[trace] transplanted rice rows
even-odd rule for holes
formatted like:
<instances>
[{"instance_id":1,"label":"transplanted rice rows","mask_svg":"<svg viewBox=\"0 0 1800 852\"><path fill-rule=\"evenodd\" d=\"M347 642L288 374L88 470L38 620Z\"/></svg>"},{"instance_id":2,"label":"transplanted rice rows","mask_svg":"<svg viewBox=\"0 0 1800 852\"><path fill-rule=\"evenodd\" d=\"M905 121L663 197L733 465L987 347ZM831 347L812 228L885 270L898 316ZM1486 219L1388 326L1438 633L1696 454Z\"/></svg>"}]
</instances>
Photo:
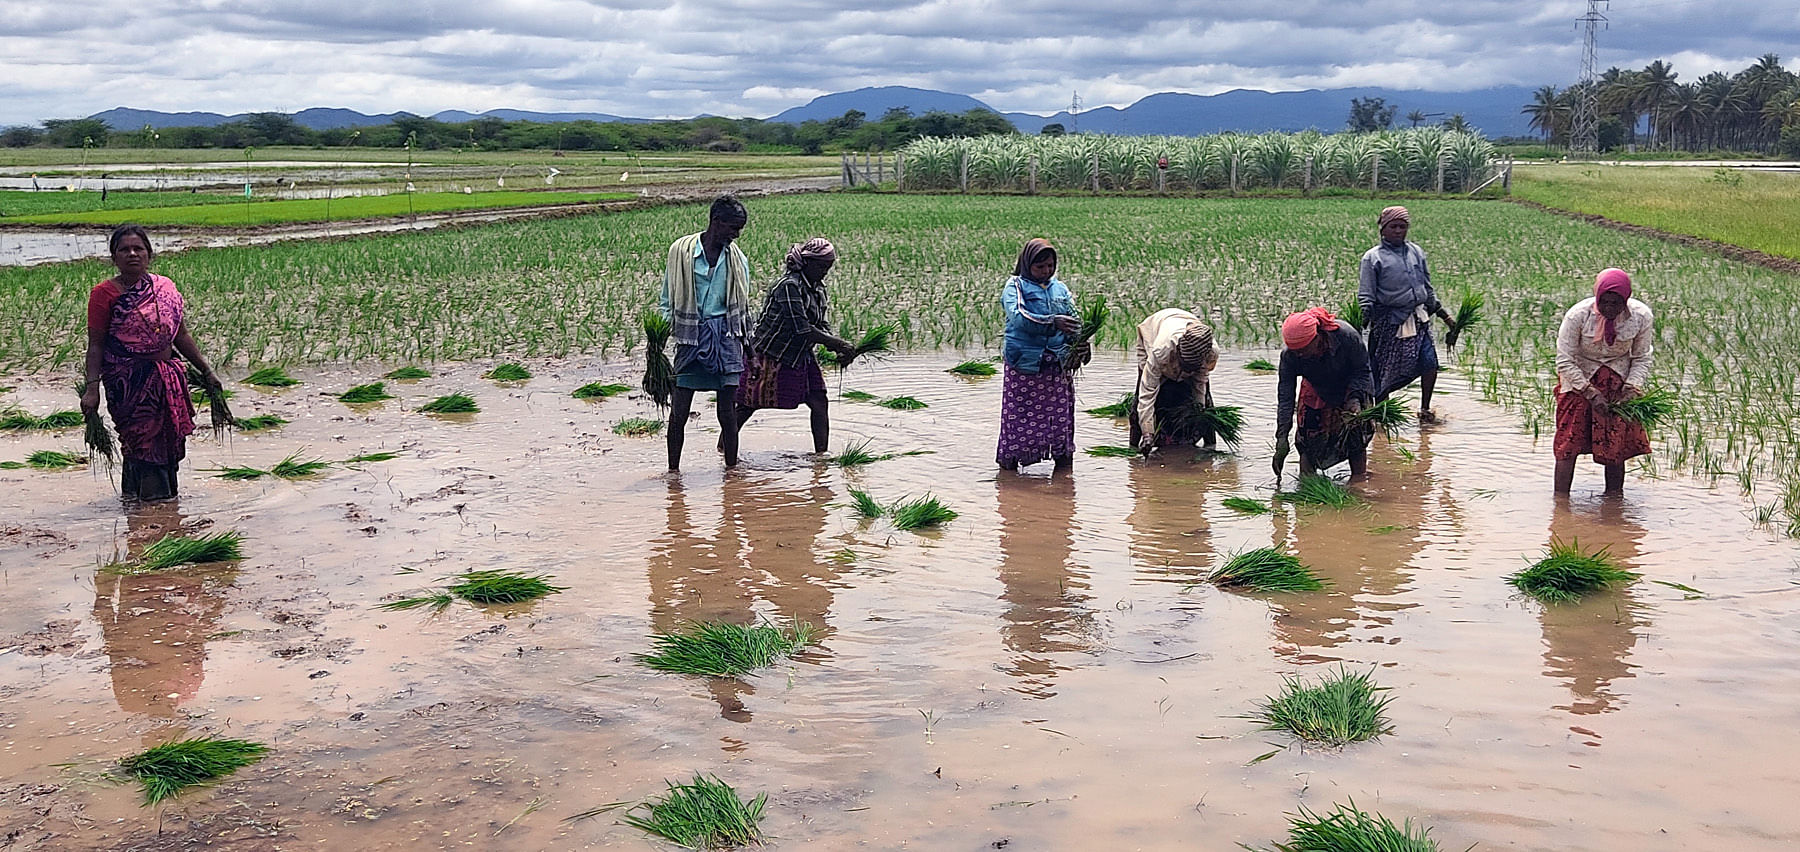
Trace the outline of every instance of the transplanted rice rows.
<instances>
[{"instance_id":1,"label":"transplanted rice rows","mask_svg":"<svg viewBox=\"0 0 1800 852\"><path fill-rule=\"evenodd\" d=\"M788 244L824 233L840 248L831 278L833 323L851 331L893 322L899 347L999 349L998 288L1026 238L1047 235L1061 250L1060 276L1080 296L1104 293L1114 312L1095 340L1104 349L1130 346L1135 320L1170 304L1198 308L1227 346L1274 347L1280 317L1301 306L1342 304L1354 291L1358 258L1373 242L1378 200L936 197L847 194L751 199L751 224L741 241L760 281L772 280ZM442 232L170 254L157 267L183 286L196 334L212 356L223 363L292 364L378 359L393 362L589 354L616 357L642 349L640 312L655 303L667 241L702 227L703 206L688 206ZM1471 291L1485 295L1484 322L1445 357L1486 397L1521 411L1526 429L1549 437L1554 336L1564 310L1590 292L1596 270L1623 264L1658 315L1657 377L1684 398L1680 411L1656 431L1662 463L1734 480L1748 493L1761 481L1778 483L1777 492L1752 495L1786 524L1800 519L1800 417L1786 355L1800 350L1800 314L1791 310L1800 277L1737 263L1691 248L1610 231L1523 207L1487 202L1415 201L1413 238L1430 254L1441 298L1453 305ZM90 262L0 271L0 309L15 325L0 341L0 365L15 370L73 369L82 353L82 310L87 292L111 267Z\"/></svg>"}]
</instances>

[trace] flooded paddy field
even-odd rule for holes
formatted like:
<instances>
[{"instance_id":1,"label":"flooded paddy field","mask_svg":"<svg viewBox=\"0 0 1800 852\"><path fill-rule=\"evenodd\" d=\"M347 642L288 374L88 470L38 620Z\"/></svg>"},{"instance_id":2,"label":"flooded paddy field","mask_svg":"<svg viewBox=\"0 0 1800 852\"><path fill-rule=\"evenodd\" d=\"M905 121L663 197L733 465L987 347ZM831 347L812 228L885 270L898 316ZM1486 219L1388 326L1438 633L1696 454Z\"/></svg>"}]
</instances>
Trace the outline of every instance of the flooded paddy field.
<instances>
[{"instance_id":1,"label":"flooded paddy field","mask_svg":"<svg viewBox=\"0 0 1800 852\"><path fill-rule=\"evenodd\" d=\"M1571 501L1552 500L1550 447L1451 373L1440 384L1442 424L1373 447L1365 507L1240 515L1220 505L1227 496L1269 497L1274 376L1241 369L1270 352L1235 350L1214 375L1218 401L1246 406L1241 454L1133 460L1078 456L1072 472L994 469L1000 378L965 380L942 372L969 353L910 355L827 378L833 389L916 396L930 407L906 412L833 399L833 450L866 436L875 452L932 451L845 471L808 455L804 413L761 411L744 431L744 464L726 473L712 450L711 407L699 406L682 475L665 475L663 440L615 436L614 422L657 412L638 397L584 403L568 391L598 379L635 385L641 366L585 360L526 361L536 378L503 386L479 378L490 362L438 363L433 379L387 383L399 399L355 408L319 394L372 380L390 366L290 368L305 384L274 393L233 384L238 414L277 414L293 422L270 432L192 438L180 501L125 510L103 472L0 472L0 833L9 849L586 848L653 848L616 814L568 820L603 803L640 801L700 772L770 798L764 829L782 849L1216 849L1281 840L1288 813L1345 803L1430 825L1442 849L1792 849L1799 840L1800 686L1800 584L1793 543L1754 525L1734 487L1633 471L1624 500L1598 498L1599 472L1584 463ZM1342 665L1389 688L1392 735L1340 751L1303 748L1242 718L1293 673L1315 677ZM810 621L821 639L796 659L743 681L657 674L635 663L652 635L692 619ZM271 745L269 758L154 810L101 774L118 758L180 734L243 736ZM1566 607L1523 601L1504 580L1555 538L1607 547L1644 580ZM386 613L376 606L483 567L549 574L568 590L527 605ZM1297 555L1330 581L1326 592L1266 596L1222 592L1202 580L1231 553L1272 544ZM243 561L129 577L102 568L173 529L243 532ZM849 510L851 488L888 500L932 492L960 516L938 532L902 532ZM269 465L292 453L334 460L382 449L399 457L296 481L225 482L207 468ZM1079 379L1078 408L1116 402L1134 375L1122 353L1103 354ZM67 407L66 375L44 373L0 398L38 412ZM0 461L81 444L70 432L0 433ZM1079 446L1125 444L1123 423L1077 414ZM476 397L481 413L433 418L412 409L452 391Z\"/></svg>"}]
</instances>

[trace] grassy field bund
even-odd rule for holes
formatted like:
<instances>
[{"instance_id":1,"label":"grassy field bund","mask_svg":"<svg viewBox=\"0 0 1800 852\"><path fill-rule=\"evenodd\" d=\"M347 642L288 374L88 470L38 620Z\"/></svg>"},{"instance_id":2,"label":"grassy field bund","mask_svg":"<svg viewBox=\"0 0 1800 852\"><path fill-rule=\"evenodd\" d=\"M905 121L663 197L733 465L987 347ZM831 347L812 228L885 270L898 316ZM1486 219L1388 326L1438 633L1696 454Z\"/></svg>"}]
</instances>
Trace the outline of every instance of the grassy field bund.
<instances>
[{"instance_id":1,"label":"grassy field bund","mask_svg":"<svg viewBox=\"0 0 1800 852\"><path fill-rule=\"evenodd\" d=\"M831 279L833 321L852 336L880 322L896 322L903 346L998 351L1000 326L997 292L1025 238L1046 235L1062 250L1061 277L1079 294L1105 294L1115 310L1098 340L1104 347L1128 347L1136 319L1170 304L1197 307L1228 346L1274 347L1283 315L1310 304L1341 305L1354 294L1358 258L1372 242L1380 200L1060 198L816 194L752 200L743 244L758 279L773 280L787 245L816 234L832 238L841 255ZM702 226L705 207L694 205L463 229L172 254L157 263L187 294L193 331L229 374L264 365L361 361L392 363L498 356L623 355L641 345L636 315L656 300L667 243ZM1452 306L1468 291L1485 294L1487 319L1448 361L1489 398L1519 411L1526 430L1549 437L1554 336L1565 309L1591 292L1593 273L1611 264L1626 267L1658 315L1657 379L1681 389L1686 405L1675 422L1660 429L1658 462L1735 482L1765 519L1800 530L1800 421L1789 355L1800 351L1799 276L1732 261L1694 248L1610 230L1518 205L1493 202L1409 201L1416 239L1430 255L1440 295ZM103 262L0 269L0 311L14 322L0 342L0 370L36 373L73 370L81 357L83 305L90 287L113 271Z\"/></svg>"},{"instance_id":2,"label":"grassy field bund","mask_svg":"<svg viewBox=\"0 0 1800 852\"><path fill-rule=\"evenodd\" d=\"M637 198L634 192L585 192L489 191L465 193L421 192L322 199L257 200L226 196L182 193L119 193L120 198L102 209L96 192L58 193L0 192L0 224L115 225L129 222L150 226L234 227L398 217L443 212L594 203Z\"/></svg>"},{"instance_id":3,"label":"grassy field bund","mask_svg":"<svg viewBox=\"0 0 1800 852\"><path fill-rule=\"evenodd\" d=\"M690 152L558 152L545 150L493 151L470 149L439 150L354 147L271 147L254 149L247 166L258 170L270 168L267 162L302 163L317 167L349 162L454 166L555 166L566 173L588 167L616 170L621 167L642 167L747 171L834 172L839 164L836 155ZM191 149L108 148L86 150L49 148L0 148L0 168L32 169L45 174L62 174L79 169L117 164L166 166L173 169L220 163L240 172L247 162L242 149L199 148Z\"/></svg>"},{"instance_id":4,"label":"grassy field bund","mask_svg":"<svg viewBox=\"0 0 1800 852\"><path fill-rule=\"evenodd\" d=\"M1800 259L1800 173L1689 166L1628 166L1593 164L1519 165L1513 178L1516 197L1562 210L1605 217L1614 221L1712 240L1788 258Z\"/></svg>"}]
</instances>

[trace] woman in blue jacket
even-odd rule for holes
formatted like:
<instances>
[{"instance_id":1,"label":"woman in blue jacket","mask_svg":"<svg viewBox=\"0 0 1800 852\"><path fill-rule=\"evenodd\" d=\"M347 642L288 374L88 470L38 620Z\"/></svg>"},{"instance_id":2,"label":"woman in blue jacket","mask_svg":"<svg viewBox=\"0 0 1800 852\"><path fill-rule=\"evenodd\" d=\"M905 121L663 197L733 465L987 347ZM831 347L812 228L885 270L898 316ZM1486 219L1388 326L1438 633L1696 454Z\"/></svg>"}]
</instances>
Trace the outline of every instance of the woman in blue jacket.
<instances>
[{"instance_id":1,"label":"woman in blue jacket","mask_svg":"<svg viewBox=\"0 0 1800 852\"><path fill-rule=\"evenodd\" d=\"M1056 278L1057 252L1046 239L1032 239L1023 246L1013 274L1002 287L1001 302L1006 321L1003 351L1003 390L1000 433L997 450L997 464L1009 470L1051 458L1060 467L1070 465L1074 450L1074 392L1072 375L1064 366L1080 326L1071 292ZM1076 357L1085 361L1089 353L1083 352Z\"/></svg>"}]
</instances>

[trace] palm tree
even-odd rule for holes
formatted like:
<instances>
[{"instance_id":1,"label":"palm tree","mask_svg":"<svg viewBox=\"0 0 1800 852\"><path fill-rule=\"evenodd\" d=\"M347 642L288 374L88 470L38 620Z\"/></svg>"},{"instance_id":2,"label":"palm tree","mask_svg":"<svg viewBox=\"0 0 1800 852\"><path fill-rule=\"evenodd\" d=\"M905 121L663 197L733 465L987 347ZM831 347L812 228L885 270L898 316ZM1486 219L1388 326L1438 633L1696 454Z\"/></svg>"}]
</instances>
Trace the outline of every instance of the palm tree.
<instances>
[{"instance_id":1,"label":"palm tree","mask_svg":"<svg viewBox=\"0 0 1800 852\"><path fill-rule=\"evenodd\" d=\"M1408 112L1405 117L1409 121L1412 128L1416 128L1426 119L1427 115L1421 110L1415 109Z\"/></svg>"},{"instance_id":2,"label":"palm tree","mask_svg":"<svg viewBox=\"0 0 1800 852\"><path fill-rule=\"evenodd\" d=\"M1657 128L1664 103L1674 97L1678 85L1676 81L1678 75L1669 64L1659 59L1652 62L1642 71L1641 86L1638 94L1640 105L1646 109L1650 118L1650 146L1654 148L1657 138Z\"/></svg>"},{"instance_id":3,"label":"palm tree","mask_svg":"<svg viewBox=\"0 0 1800 852\"><path fill-rule=\"evenodd\" d=\"M1639 95L1642 85L1639 73L1612 67L1602 74L1598 82L1599 89L1596 95L1599 110L1603 113L1617 117L1627 129L1631 141L1635 142L1637 124Z\"/></svg>"},{"instance_id":4,"label":"palm tree","mask_svg":"<svg viewBox=\"0 0 1800 852\"><path fill-rule=\"evenodd\" d=\"M1453 132L1466 133L1472 129L1462 114L1458 113L1451 116L1442 123L1442 127Z\"/></svg>"},{"instance_id":5,"label":"palm tree","mask_svg":"<svg viewBox=\"0 0 1800 852\"><path fill-rule=\"evenodd\" d=\"M1522 108L1521 112L1531 116L1529 126L1542 133L1547 141L1552 140L1560 134L1567 118L1566 103L1554 85L1545 85L1533 92L1533 102Z\"/></svg>"}]
</instances>

